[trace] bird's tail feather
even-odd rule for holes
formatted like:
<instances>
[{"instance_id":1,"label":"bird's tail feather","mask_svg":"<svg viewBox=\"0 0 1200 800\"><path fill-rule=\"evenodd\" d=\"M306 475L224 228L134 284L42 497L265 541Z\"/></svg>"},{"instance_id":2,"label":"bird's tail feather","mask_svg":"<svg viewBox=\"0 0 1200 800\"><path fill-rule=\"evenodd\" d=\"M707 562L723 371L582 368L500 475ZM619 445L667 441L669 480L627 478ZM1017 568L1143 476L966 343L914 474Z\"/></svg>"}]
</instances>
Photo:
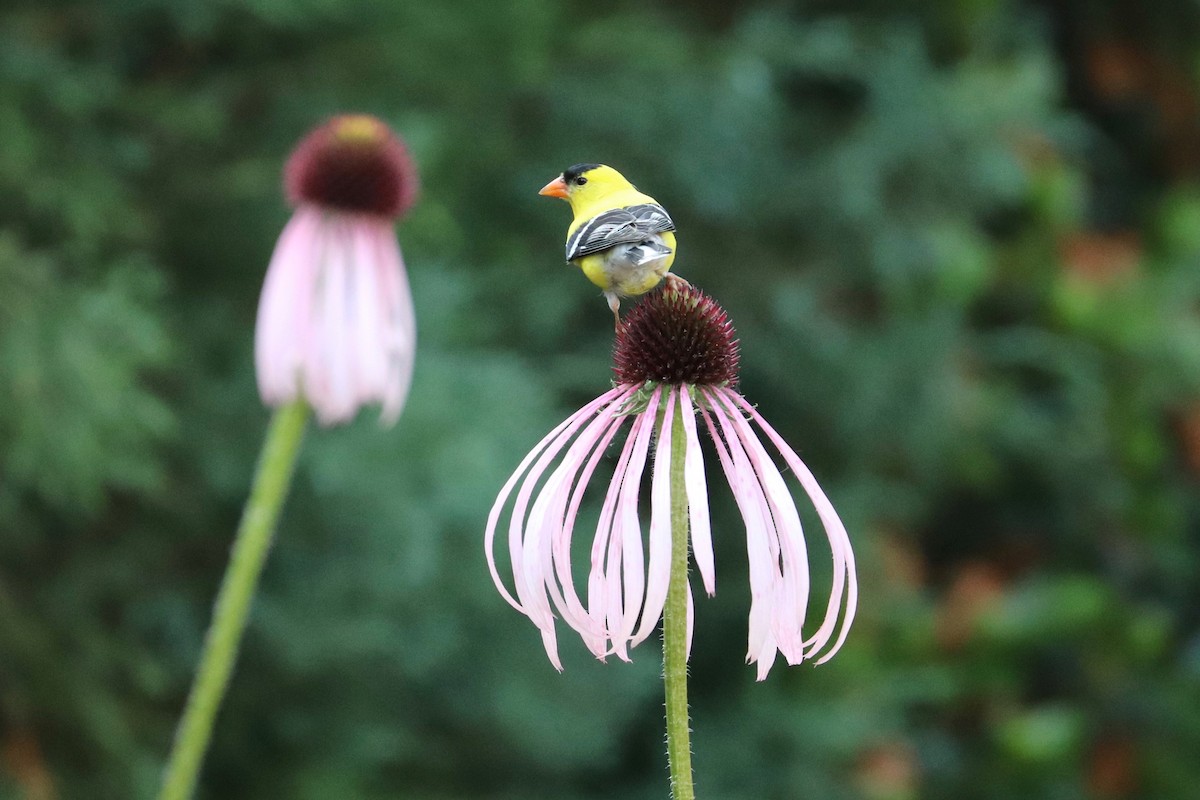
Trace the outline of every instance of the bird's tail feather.
<instances>
[{"instance_id":1,"label":"bird's tail feather","mask_svg":"<svg viewBox=\"0 0 1200 800\"><path fill-rule=\"evenodd\" d=\"M653 241L647 241L631 246L628 252L629 259L638 265L647 265L666 258L673 252L670 248L661 243Z\"/></svg>"}]
</instances>

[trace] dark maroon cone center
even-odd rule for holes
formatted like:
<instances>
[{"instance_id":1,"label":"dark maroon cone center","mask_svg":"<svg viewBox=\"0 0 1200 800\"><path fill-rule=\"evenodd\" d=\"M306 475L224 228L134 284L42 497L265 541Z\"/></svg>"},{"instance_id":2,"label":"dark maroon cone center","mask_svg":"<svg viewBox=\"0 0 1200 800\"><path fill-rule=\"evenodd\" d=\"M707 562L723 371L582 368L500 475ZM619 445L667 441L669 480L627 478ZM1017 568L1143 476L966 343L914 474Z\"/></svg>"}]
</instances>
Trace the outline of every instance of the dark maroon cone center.
<instances>
[{"instance_id":1,"label":"dark maroon cone center","mask_svg":"<svg viewBox=\"0 0 1200 800\"><path fill-rule=\"evenodd\" d=\"M628 314L618 330L614 348L614 373L619 384L636 384L652 381L670 384L715 385L736 383L740 358L735 332L726 312L710 298L692 286L668 279L661 288L643 298Z\"/></svg>"},{"instance_id":2,"label":"dark maroon cone center","mask_svg":"<svg viewBox=\"0 0 1200 800\"><path fill-rule=\"evenodd\" d=\"M415 167L404 146L383 122L368 115L348 115L336 117L308 134L292 152L285 169L285 187L289 201L297 205L308 203L335 210L397 218L409 209L416 197L418 181Z\"/></svg>"}]
</instances>

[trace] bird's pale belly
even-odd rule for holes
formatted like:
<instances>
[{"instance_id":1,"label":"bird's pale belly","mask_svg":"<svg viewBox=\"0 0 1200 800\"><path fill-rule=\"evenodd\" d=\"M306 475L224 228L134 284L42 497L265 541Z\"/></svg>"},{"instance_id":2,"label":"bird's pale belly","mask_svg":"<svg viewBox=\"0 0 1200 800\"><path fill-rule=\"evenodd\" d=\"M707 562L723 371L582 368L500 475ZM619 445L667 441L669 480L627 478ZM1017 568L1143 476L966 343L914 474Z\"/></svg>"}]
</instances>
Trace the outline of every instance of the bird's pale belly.
<instances>
[{"instance_id":1,"label":"bird's pale belly","mask_svg":"<svg viewBox=\"0 0 1200 800\"><path fill-rule=\"evenodd\" d=\"M662 242L673 251L663 258L648 263L638 264L627 257L628 251L621 248L615 248L583 257L576 262L590 281L605 291L614 293L620 296L634 296L644 294L658 285L669 270L674 260L674 236L662 236Z\"/></svg>"}]
</instances>

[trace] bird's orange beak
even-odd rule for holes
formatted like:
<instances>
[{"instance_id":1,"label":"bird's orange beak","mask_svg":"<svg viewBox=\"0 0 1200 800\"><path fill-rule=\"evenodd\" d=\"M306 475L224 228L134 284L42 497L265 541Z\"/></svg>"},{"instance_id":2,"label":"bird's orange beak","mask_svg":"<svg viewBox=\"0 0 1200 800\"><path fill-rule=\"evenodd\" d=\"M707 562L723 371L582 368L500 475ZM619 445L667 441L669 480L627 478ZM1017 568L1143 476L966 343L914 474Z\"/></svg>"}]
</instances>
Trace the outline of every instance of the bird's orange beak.
<instances>
[{"instance_id":1,"label":"bird's orange beak","mask_svg":"<svg viewBox=\"0 0 1200 800\"><path fill-rule=\"evenodd\" d=\"M567 186L561 175L545 185L539 192L539 195L567 199Z\"/></svg>"}]
</instances>

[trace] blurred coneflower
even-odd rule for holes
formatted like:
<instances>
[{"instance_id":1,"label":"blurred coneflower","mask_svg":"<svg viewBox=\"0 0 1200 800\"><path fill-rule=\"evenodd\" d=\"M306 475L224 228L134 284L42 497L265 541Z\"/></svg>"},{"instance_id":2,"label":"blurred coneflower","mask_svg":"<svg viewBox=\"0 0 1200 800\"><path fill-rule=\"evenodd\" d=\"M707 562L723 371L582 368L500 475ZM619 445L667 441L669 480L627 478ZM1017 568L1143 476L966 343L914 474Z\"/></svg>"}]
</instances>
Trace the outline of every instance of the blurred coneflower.
<instances>
[{"instance_id":1,"label":"blurred coneflower","mask_svg":"<svg viewBox=\"0 0 1200 800\"><path fill-rule=\"evenodd\" d=\"M486 527L485 544L491 575L504 598L539 627L551 663L561 671L554 624L556 614L575 630L598 658L613 654L628 661L628 650L648 637L661 619L672 573L672 506L685 507L692 554L707 594L715 593L715 572L705 473L698 428L707 430L746 527L751 593L747 661L757 664L757 679L765 679L779 652L791 665L815 657L820 664L833 656L844 642L858 602L854 557L844 525L814 477L793 450L737 390L739 345L725 311L703 293L675 280L637 305L618 329L614 354L615 386L559 424L525 457L496 500ZM818 628L807 638L803 633L810 593L808 554L800 518L783 473L765 446L762 434L793 473L815 507L832 551L833 581ZM592 544L585 602L576 588L569 556L581 499L602 455L628 422L629 430L607 489ZM517 494L506 525L515 593L501 579L492 550L501 516L514 490ZM638 510L640 485L653 449L648 546L644 545ZM678 497L668 476L682 452L683 493ZM688 648L690 652L692 597L686 583Z\"/></svg>"},{"instance_id":2,"label":"blurred coneflower","mask_svg":"<svg viewBox=\"0 0 1200 800\"><path fill-rule=\"evenodd\" d=\"M363 405L380 403L384 423L393 423L402 410L411 380L416 334L414 312L401 252L392 226L411 207L417 191L417 172L404 146L382 121L367 115L338 116L312 131L296 146L285 168L285 193L296 209L276 243L260 299L255 348L259 390L265 404L276 408L299 398L308 401L322 425L348 422Z\"/></svg>"},{"instance_id":3,"label":"blurred coneflower","mask_svg":"<svg viewBox=\"0 0 1200 800\"><path fill-rule=\"evenodd\" d=\"M258 310L255 350L258 383L263 401L274 410L193 681L163 775L159 800L187 800L193 796L219 708L232 675L250 609L294 469L311 408L320 423L328 425L350 421L364 404L381 403L383 421L394 422L402 409L411 379L415 342L413 306L393 222L414 203L417 173L400 140L378 119L363 115L338 116L308 134L295 149L285 166L285 187L295 212L279 238L269 266Z\"/></svg>"}]
</instances>

